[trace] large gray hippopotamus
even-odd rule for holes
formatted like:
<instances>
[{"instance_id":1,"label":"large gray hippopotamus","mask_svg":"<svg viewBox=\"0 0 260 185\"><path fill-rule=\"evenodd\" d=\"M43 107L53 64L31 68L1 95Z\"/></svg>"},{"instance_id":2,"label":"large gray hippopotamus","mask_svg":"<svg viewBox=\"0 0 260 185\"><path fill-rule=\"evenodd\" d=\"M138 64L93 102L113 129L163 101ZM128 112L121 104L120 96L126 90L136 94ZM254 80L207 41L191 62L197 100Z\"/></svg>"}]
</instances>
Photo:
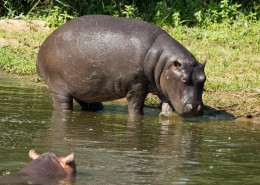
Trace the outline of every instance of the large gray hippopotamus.
<instances>
[{"instance_id":1,"label":"large gray hippopotamus","mask_svg":"<svg viewBox=\"0 0 260 185\"><path fill-rule=\"evenodd\" d=\"M177 113L182 116L194 116L201 115L203 111L202 95L204 83L206 79L204 71L205 63L201 64L195 58L187 49L163 30L149 23L140 20L100 15L89 15L73 19L54 31L43 43L39 50L37 61L37 69L38 73L44 80L52 93L53 108L63 110L72 110L73 106L73 99L75 99L83 109L92 110L99 110L103 108L101 101L108 101L126 97L128 104L128 110L129 116L135 117L143 114L143 108L145 99L148 93L152 93L158 96L162 102L162 112L165 116L174 108Z\"/></svg>"}]
</instances>

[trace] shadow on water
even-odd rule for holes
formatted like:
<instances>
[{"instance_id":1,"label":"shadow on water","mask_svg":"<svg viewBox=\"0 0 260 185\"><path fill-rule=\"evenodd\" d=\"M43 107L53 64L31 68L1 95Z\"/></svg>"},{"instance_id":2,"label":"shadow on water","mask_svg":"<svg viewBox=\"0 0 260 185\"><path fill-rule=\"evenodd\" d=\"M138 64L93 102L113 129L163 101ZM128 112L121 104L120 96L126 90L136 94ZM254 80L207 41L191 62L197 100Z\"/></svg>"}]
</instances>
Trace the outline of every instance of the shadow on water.
<instances>
[{"instance_id":1,"label":"shadow on water","mask_svg":"<svg viewBox=\"0 0 260 185\"><path fill-rule=\"evenodd\" d=\"M260 180L259 172L260 160L260 126L256 124L233 121L227 118L232 118L232 114L225 117L217 117L213 115L194 119L183 119L177 116L170 118L158 116L160 109L145 108L145 117L137 122L129 122L127 115L127 109L126 105L111 102L105 103L105 112L82 112L76 105L76 110L70 113L52 111L49 92L46 88L25 84L19 81L13 81L9 79L0 79L0 97L1 101L0 112L0 176L17 171L29 161L28 154L29 149L34 148L41 153L47 151L51 151L60 155L65 155L74 151L78 174L72 183L76 185L87 184L213 184L221 181L222 184L257 184Z\"/></svg>"},{"instance_id":2,"label":"shadow on water","mask_svg":"<svg viewBox=\"0 0 260 185\"><path fill-rule=\"evenodd\" d=\"M226 120L233 120L237 118L232 114L224 110L219 110L209 106L204 106L204 114L201 116L191 118L187 118L184 120L191 121L209 121Z\"/></svg>"}]
</instances>

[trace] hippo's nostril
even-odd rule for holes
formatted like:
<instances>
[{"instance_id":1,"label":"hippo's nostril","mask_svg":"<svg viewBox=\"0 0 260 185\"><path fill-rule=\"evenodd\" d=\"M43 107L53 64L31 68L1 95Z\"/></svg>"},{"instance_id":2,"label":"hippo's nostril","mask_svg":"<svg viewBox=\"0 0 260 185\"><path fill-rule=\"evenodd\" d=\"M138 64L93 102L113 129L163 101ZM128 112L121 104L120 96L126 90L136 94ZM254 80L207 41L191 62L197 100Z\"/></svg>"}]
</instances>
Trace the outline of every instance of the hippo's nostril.
<instances>
[{"instance_id":1,"label":"hippo's nostril","mask_svg":"<svg viewBox=\"0 0 260 185\"><path fill-rule=\"evenodd\" d=\"M186 104L184 108L185 113L186 112L190 112L193 108L192 104Z\"/></svg>"},{"instance_id":2,"label":"hippo's nostril","mask_svg":"<svg viewBox=\"0 0 260 185\"><path fill-rule=\"evenodd\" d=\"M186 103L183 109L182 116L185 117L194 116L198 116L203 114L203 105L202 103L196 104L187 103L187 105Z\"/></svg>"},{"instance_id":3,"label":"hippo's nostril","mask_svg":"<svg viewBox=\"0 0 260 185\"><path fill-rule=\"evenodd\" d=\"M181 82L186 83L188 79L189 78L185 75L184 75L180 78Z\"/></svg>"}]
</instances>

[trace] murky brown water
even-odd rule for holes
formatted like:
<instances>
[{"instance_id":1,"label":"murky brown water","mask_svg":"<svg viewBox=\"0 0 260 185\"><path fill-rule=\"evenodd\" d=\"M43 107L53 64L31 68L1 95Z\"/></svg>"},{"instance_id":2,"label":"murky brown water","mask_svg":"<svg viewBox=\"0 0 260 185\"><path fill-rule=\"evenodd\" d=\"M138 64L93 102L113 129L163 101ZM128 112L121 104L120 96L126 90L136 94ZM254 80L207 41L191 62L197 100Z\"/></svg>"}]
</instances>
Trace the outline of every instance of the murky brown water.
<instances>
[{"instance_id":1,"label":"murky brown water","mask_svg":"<svg viewBox=\"0 0 260 185\"><path fill-rule=\"evenodd\" d=\"M78 173L72 184L78 185L85 184L213 184L260 184L260 125L247 124L233 121L217 120L184 120L179 118L159 119L159 109L145 109L146 115L143 120L138 123L128 122L127 117L127 109L125 105L111 102L105 104L105 111L96 113L79 111L79 106L71 115L67 115L52 111L49 91L45 88L27 84L17 80L13 80L0 76L0 176L21 169L29 160L28 153L29 149L34 148L40 153L50 151L64 156L71 152L75 153Z\"/></svg>"}]
</instances>

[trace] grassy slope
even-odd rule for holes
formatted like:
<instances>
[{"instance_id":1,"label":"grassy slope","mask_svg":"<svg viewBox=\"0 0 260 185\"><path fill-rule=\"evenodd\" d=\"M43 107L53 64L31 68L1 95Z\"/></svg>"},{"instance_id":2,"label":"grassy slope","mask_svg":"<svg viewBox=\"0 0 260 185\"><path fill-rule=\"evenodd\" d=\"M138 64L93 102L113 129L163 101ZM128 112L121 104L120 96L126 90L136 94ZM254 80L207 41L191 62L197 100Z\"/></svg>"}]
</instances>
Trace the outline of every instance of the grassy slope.
<instances>
[{"instance_id":1,"label":"grassy slope","mask_svg":"<svg viewBox=\"0 0 260 185\"><path fill-rule=\"evenodd\" d=\"M16 73L21 75L34 74L36 73L35 62L36 57L39 47L41 43L50 33L50 29L45 27L44 26L42 21L29 21L7 20L0 20L0 67L5 70L14 73Z\"/></svg>"},{"instance_id":2,"label":"grassy slope","mask_svg":"<svg viewBox=\"0 0 260 185\"><path fill-rule=\"evenodd\" d=\"M219 25L215 24L206 28L193 27L195 28L179 27L175 28L169 27L164 27L164 29L191 51L196 57L200 61L207 59L206 73L207 77L207 81L205 88L204 99L207 105L220 109L226 109L237 116L244 115L260 115L260 64L259 47L260 39L259 26L259 22L251 25ZM6 20L2 20L6 23L0 22L0 67L8 71L23 74L35 74L35 60L38 48L43 40L50 34L51 30L46 28L41 25L31 22L26 22L19 27L13 24L7 29Z\"/></svg>"},{"instance_id":3,"label":"grassy slope","mask_svg":"<svg viewBox=\"0 0 260 185\"><path fill-rule=\"evenodd\" d=\"M259 46L260 42L259 24L254 24L249 27L239 26L230 27L223 25L214 25L205 29L199 28L198 27L190 28L171 29L169 32L195 55L197 59L201 61L207 58L207 65L206 69L207 79L206 90L238 91L246 89L252 91L260 91L260 79L260 68Z\"/></svg>"}]
</instances>

